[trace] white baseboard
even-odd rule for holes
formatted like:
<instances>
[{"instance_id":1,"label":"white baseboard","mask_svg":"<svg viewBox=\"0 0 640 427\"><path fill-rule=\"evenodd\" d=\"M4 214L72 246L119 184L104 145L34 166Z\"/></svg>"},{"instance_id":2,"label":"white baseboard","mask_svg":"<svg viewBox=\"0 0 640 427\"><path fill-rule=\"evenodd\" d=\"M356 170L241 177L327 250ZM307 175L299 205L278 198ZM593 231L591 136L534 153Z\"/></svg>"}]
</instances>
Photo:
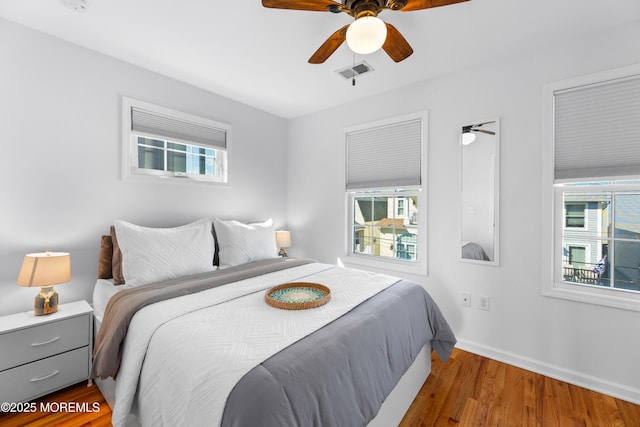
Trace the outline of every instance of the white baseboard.
<instances>
[{"instance_id":1,"label":"white baseboard","mask_svg":"<svg viewBox=\"0 0 640 427\"><path fill-rule=\"evenodd\" d=\"M476 354L527 370L597 392L601 393L636 404L640 405L640 389L627 386L568 369L556 366L480 344L475 342L464 340L458 340L456 347L469 352Z\"/></svg>"}]
</instances>

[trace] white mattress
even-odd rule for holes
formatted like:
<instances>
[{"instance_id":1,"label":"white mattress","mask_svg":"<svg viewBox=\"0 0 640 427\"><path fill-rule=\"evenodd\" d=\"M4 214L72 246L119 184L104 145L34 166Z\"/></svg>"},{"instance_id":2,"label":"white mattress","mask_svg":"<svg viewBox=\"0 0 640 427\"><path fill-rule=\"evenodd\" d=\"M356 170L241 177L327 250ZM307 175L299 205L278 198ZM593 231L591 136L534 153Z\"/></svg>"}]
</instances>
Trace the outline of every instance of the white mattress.
<instances>
[{"instance_id":1,"label":"white mattress","mask_svg":"<svg viewBox=\"0 0 640 427\"><path fill-rule=\"evenodd\" d=\"M129 287L125 285L114 285L113 280L98 279L94 288L93 297L93 304L94 314L97 320L101 323L109 299L116 293Z\"/></svg>"}]
</instances>

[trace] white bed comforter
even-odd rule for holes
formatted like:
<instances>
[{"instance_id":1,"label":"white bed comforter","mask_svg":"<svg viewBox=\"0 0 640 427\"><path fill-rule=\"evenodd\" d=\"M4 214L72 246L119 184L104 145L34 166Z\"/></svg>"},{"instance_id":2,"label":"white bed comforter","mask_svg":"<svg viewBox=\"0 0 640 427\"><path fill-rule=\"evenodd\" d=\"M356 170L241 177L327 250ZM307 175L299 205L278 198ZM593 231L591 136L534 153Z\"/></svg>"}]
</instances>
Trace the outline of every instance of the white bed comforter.
<instances>
[{"instance_id":1,"label":"white bed comforter","mask_svg":"<svg viewBox=\"0 0 640 427\"><path fill-rule=\"evenodd\" d=\"M346 313L362 302L398 281L395 277L315 263L275 272L197 293L153 304L142 309L133 317L123 347L122 360L116 383L116 401L111 420L115 427L124 426L135 400L139 419L143 426L219 425L227 398L236 383L250 370L281 350ZM273 286L292 281L320 282L331 289L332 297L328 304L314 309L295 311L276 309L266 304L263 291Z\"/></svg>"}]
</instances>

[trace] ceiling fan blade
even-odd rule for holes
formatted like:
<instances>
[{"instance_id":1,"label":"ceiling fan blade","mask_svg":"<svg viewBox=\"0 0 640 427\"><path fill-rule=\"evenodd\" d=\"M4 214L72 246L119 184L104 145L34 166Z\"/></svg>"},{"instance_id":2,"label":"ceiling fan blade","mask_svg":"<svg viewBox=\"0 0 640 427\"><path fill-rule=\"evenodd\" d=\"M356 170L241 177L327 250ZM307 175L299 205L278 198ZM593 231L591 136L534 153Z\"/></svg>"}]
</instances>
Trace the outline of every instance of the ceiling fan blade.
<instances>
[{"instance_id":1,"label":"ceiling fan blade","mask_svg":"<svg viewBox=\"0 0 640 427\"><path fill-rule=\"evenodd\" d=\"M331 0L262 0L262 5L267 8L298 10L311 11L322 11L327 12L330 6L337 7L343 7L340 3L335 2Z\"/></svg>"},{"instance_id":2,"label":"ceiling fan blade","mask_svg":"<svg viewBox=\"0 0 640 427\"><path fill-rule=\"evenodd\" d=\"M345 25L345 26L333 33L318 49L307 62L314 64L319 64L325 62L325 61L346 39L346 31L349 25Z\"/></svg>"},{"instance_id":3,"label":"ceiling fan blade","mask_svg":"<svg viewBox=\"0 0 640 427\"><path fill-rule=\"evenodd\" d=\"M495 132L486 130L478 129L476 129L472 128L471 131L482 133L490 135L495 135Z\"/></svg>"},{"instance_id":4,"label":"ceiling fan blade","mask_svg":"<svg viewBox=\"0 0 640 427\"><path fill-rule=\"evenodd\" d=\"M389 23L385 23L387 28L387 37L382 47L386 53L390 56L393 61L399 62L410 56L413 52L413 50L407 41L397 29Z\"/></svg>"},{"instance_id":5,"label":"ceiling fan blade","mask_svg":"<svg viewBox=\"0 0 640 427\"><path fill-rule=\"evenodd\" d=\"M406 5L398 10L401 11L410 11L419 10L449 5L468 1L470 0L408 0Z\"/></svg>"}]
</instances>

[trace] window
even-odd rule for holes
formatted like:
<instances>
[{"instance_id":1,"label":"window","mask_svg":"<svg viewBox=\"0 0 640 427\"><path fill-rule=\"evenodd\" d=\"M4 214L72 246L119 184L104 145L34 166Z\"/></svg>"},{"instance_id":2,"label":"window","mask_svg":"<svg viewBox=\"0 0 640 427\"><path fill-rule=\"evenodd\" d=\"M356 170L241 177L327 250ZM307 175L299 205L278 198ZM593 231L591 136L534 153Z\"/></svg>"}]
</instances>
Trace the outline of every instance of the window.
<instances>
[{"instance_id":1,"label":"window","mask_svg":"<svg viewBox=\"0 0 640 427\"><path fill-rule=\"evenodd\" d=\"M425 198L422 193L424 160L423 155L423 128L426 122L426 114L422 113L370 124L348 130L346 134L346 184L348 209L347 230L347 261L375 267L381 267L422 274L426 274L426 252L425 213L421 199Z\"/></svg>"},{"instance_id":2,"label":"window","mask_svg":"<svg viewBox=\"0 0 640 427\"><path fill-rule=\"evenodd\" d=\"M640 151L635 128L626 125L640 122L640 67L635 66L547 85L545 89L547 107L545 133L545 151L543 199L544 208L550 213L542 225L550 231L543 243L548 274L543 276L543 294L551 296L640 311Z\"/></svg>"},{"instance_id":3,"label":"window","mask_svg":"<svg viewBox=\"0 0 640 427\"><path fill-rule=\"evenodd\" d=\"M418 204L418 191L394 190L390 192L375 191L355 192L351 198L353 215L352 222L353 244L352 253L356 254L369 255L409 261L417 261L417 246L418 226L417 221L411 221L403 216L397 216L395 207L400 200L410 200L410 210L415 214L413 218L417 218Z\"/></svg>"},{"instance_id":4,"label":"window","mask_svg":"<svg viewBox=\"0 0 640 427\"><path fill-rule=\"evenodd\" d=\"M403 217L404 215L404 207L405 199L403 198L398 198L397 201L397 216L399 217Z\"/></svg>"},{"instance_id":5,"label":"window","mask_svg":"<svg viewBox=\"0 0 640 427\"><path fill-rule=\"evenodd\" d=\"M412 233L409 231L404 233L397 237L397 248L396 257L400 259L409 260L416 260L417 252L417 233Z\"/></svg>"},{"instance_id":6,"label":"window","mask_svg":"<svg viewBox=\"0 0 640 427\"><path fill-rule=\"evenodd\" d=\"M222 123L127 98L123 98L123 121L124 125L123 148L123 176L144 176L185 179L223 183L227 182L227 156L230 127Z\"/></svg>"},{"instance_id":7,"label":"window","mask_svg":"<svg viewBox=\"0 0 640 427\"><path fill-rule=\"evenodd\" d=\"M565 218L565 227L570 228L585 228L585 204L579 203L566 203L565 206L566 215Z\"/></svg>"},{"instance_id":8,"label":"window","mask_svg":"<svg viewBox=\"0 0 640 427\"><path fill-rule=\"evenodd\" d=\"M584 266L585 264L586 256L585 258L586 252L586 247L582 246L568 246L568 252L569 258L568 262L570 265L574 265L578 267Z\"/></svg>"},{"instance_id":9,"label":"window","mask_svg":"<svg viewBox=\"0 0 640 427\"><path fill-rule=\"evenodd\" d=\"M590 200L584 205L589 213L588 217L592 217L593 226L583 230L575 230L566 225L562 237L562 244L566 249L563 261L563 281L568 283L597 286L614 289L640 292L640 181L603 181L561 185L557 190L565 202L575 200ZM568 224L569 211L565 212L565 224Z\"/></svg>"},{"instance_id":10,"label":"window","mask_svg":"<svg viewBox=\"0 0 640 427\"><path fill-rule=\"evenodd\" d=\"M138 158L138 168L142 169L172 172L176 175L184 174L187 175L201 175L207 177L213 177L218 175L216 156L219 154L213 149L187 144L178 144L164 140L153 139L137 136Z\"/></svg>"}]
</instances>

